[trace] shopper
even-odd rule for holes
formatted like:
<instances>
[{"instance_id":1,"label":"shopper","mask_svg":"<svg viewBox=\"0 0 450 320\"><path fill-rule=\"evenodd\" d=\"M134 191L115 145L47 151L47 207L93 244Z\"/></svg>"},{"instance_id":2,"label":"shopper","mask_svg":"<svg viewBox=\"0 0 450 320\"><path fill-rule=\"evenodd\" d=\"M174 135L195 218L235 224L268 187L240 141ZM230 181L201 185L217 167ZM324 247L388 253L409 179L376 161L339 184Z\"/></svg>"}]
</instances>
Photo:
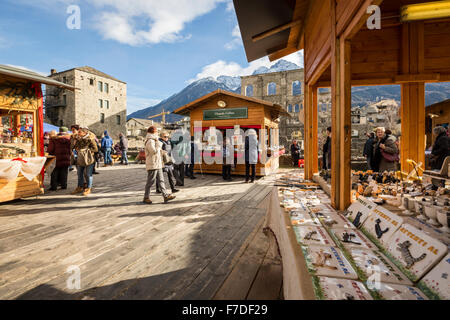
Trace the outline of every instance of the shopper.
<instances>
[{"instance_id":1,"label":"shopper","mask_svg":"<svg viewBox=\"0 0 450 320\"><path fill-rule=\"evenodd\" d=\"M433 129L433 132L436 137L436 139L432 149L431 156L431 168L434 170L440 170L446 157L450 155L450 139L447 135L447 130L442 126L438 126Z\"/></svg>"},{"instance_id":2,"label":"shopper","mask_svg":"<svg viewBox=\"0 0 450 320\"><path fill-rule=\"evenodd\" d=\"M167 173L167 175L170 187L171 187L172 193L175 193L179 191L179 190L175 188L175 177L174 175L173 160L172 163L165 163L163 167L163 172ZM168 156L168 157L172 158L172 145L169 139L169 134L165 131L161 132L161 133L159 141L162 143L162 150L166 152ZM156 187L156 192L158 193L162 193L158 185Z\"/></svg>"},{"instance_id":3,"label":"shopper","mask_svg":"<svg viewBox=\"0 0 450 320\"><path fill-rule=\"evenodd\" d=\"M300 157L300 148L297 142L297 140L293 140L291 147L290 146L292 160L293 162L293 167L298 167L298 165Z\"/></svg>"},{"instance_id":4,"label":"shopper","mask_svg":"<svg viewBox=\"0 0 450 320\"><path fill-rule=\"evenodd\" d=\"M323 146L323 168L324 170L328 170L331 169L331 134L332 130L329 126L326 130L327 137L326 140L325 144Z\"/></svg>"},{"instance_id":5,"label":"shopper","mask_svg":"<svg viewBox=\"0 0 450 320\"><path fill-rule=\"evenodd\" d=\"M384 127L378 127L376 130L376 140L373 146L372 170L376 172L392 171L396 171L396 163L400 160L398 159L399 151L396 142L396 138L391 134L386 134L386 131Z\"/></svg>"},{"instance_id":6,"label":"shopper","mask_svg":"<svg viewBox=\"0 0 450 320\"><path fill-rule=\"evenodd\" d=\"M122 153L121 158L121 164L128 165L127 150L128 152L128 141L126 137L121 133L119 133L119 141L120 149Z\"/></svg>"},{"instance_id":7,"label":"shopper","mask_svg":"<svg viewBox=\"0 0 450 320\"><path fill-rule=\"evenodd\" d=\"M198 147L195 142L194 140L194 136L191 136L190 149L190 151L186 157L187 158L186 171L186 176L190 178L191 179L197 179L194 175L194 164L196 159L198 159Z\"/></svg>"},{"instance_id":8,"label":"shopper","mask_svg":"<svg viewBox=\"0 0 450 320\"><path fill-rule=\"evenodd\" d=\"M229 138L226 138L223 147L223 156L222 173L223 179L226 181L232 181L231 175L231 171L233 159L234 157L233 152L234 150Z\"/></svg>"},{"instance_id":9,"label":"shopper","mask_svg":"<svg viewBox=\"0 0 450 320\"><path fill-rule=\"evenodd\" d=\"M372 170L371 161L372 161L373 151L373 145L375 140L375 136L374 132L369 132L371 133L366 133L366 135L368 138L364 146L363 155L366 159L368 167L368 170Z\"/></svg>"},{"instance_id":10,"label":"shopper","mask_svg":"<svg viewBox=\"0 0 450 320\"><path fill-rule=\"evenodd\" d=\"M76 136L80 128L80 126L76 124L71 126L71 130L72 134L70 135L71 149L71 158L70 162L69 171L73 171L76 164L76 152L74 149L74 145L75 141L74 139Z\"/></svg>"},{"instance_id":11,"label":"shopper","mask_svg":"<svg viewBox=\"0 0 450 320\"><path fill-rule=\"evenodd\" d=\"M185 159L188 153L190 146L189 140L184 138L186 137L185 131L180 131L182 130L176 132L174 136L172 136L171 141L172 145L174 148L173 152L174 162L174 173L176 180L175 186L184 186L185 168Z\"/></svg>"},{"instance_id":12,"label":"shopper","mask_svg":"<svg viewBox=\"0 0 450 320\"><path fill-rule=\"evenodd\" d=\"M256 166L258 159L259 150L258 149L258 143L257 134L254 129L249 129L246 137L245 138L245 158L246 174L246 178L245 182L249 184L249 181L253 184L255 179L256 173ZM250 168L251 170L251 176L250 173Z\"/></svg>"},{"instance_id":13,"label":"shopper","mask_svg":"<svg viewBox=\"0 0 450 320\"><path fill-rule=\"evenodd\" d=\"M162 148L162 142L159 141L158 136L158 131L156 127L152 126L149 127L145 143L146 162L147 178L147 182L145 188L145 192L143 202L147 204L152 204L152 201L150 199L150 190L153 184L156 184L156 187L160 189L165 203L176 198L167 192L165 187L163 171Z\"/></svg>"},{"instance_id":14,"label":"shopper","mask_svg":"<svg viewBox=\"0 0 450 320\"><path fill-rule=\"evenodd\" d=\"M86 196L91 193L93 182L93 176L92 174L95 163L94 153L98 152L97 151L97 145L95 142L94 135L86 128L81 128L75 137L74 149L76 150L77 154L77 163L78 181L78 185L72 194L84 193L82 194Z\"/></svg>"},{"instance_id":15,"label":"shopper","mask_svg":"<svg viewBox=\"0 0 450 320\"><path fill-rule=\"evenodd\" d=\"M104 165L105 167L109 165L112 166L112 161L111 154L113 145L113 141L111 137L109 135L106 129L104 132L104 136L101 141L101 147L103 151L104 155Z\"/></svg>"},{"instance_id":16,"label":"shopper","mask_svg":"<svg viewBox=\"0 0 450 320\"><path fill-rule=\"evenodd\" d=\"M66 127L60 127L60 133L55 137L50 139L48 149L48 154L56 156L56 162L55 167L51 175L51 184L50 190L55 191L57 190L58 185L60 185L62 189L67 189L67 180L69 167L70 163L71 153L71 137Z\"/></svg>"}]
</instances>

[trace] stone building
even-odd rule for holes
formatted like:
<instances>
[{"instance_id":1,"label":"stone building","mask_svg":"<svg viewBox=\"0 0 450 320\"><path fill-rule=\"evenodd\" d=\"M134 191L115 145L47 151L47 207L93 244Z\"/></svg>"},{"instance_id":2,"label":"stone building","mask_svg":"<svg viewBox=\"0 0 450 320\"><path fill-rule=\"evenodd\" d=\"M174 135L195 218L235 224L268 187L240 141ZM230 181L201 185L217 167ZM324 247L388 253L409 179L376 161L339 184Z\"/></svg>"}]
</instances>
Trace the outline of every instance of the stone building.
<instances>
[{"instance_id":1,"label":"stone building","mask_svg":"<svg viewBox=\"0 0 450 320\"><path fill-rule=\"evenodd\" d=\"M127 86L126 83L91 67L86 66L58 72L52 68L50 77L56 80L72 85L77 88L74 92L50 86L46 86L45 112L46 120L54 125L70 127L73 123L82 126L86 126L99 137L107 130L113 139L118 139L118 133L126 133Z\"/></svg>"},{"instance_id":2,"label":"stone building","mask_svg":"<svg viewBox=\"0 0 450 320\"><path fill-rule=\"evenodd\" d=\"M148 128L151 126L154 126L161 130L163 126L159 123L152 121L154 120L135 118L131 118L126 121L127 137L130 149L137 149L144 148L144 143Z\"/></svg>"},{"instance_id":3,"label":"stone building","mask_svg":"<svg viewBox=\"0 0 450 320\"><path fill-rule=\"evenodd\" d=\"M294 70L246 76L241 77L241 94L268 101L281 105L291 114L292 118L285 117L281 117L279 128L280 145L284 145L288 149L294 139L298 139L303 150L304 124L304 69L296 69ZM329 116L321 118L331 106L331 98L330 93L325 90L320 90L318 95L319 111L319 132L324 132L326 128L331 120Z\"/></svg>"}]
</instances>

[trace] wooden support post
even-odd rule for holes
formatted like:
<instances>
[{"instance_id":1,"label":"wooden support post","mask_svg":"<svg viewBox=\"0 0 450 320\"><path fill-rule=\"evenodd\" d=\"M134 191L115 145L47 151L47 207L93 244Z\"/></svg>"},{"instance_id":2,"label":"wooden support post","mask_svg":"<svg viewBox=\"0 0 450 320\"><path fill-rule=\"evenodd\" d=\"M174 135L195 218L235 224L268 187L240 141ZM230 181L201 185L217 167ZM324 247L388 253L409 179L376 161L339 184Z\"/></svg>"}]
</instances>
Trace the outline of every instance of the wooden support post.
<instances>
[{"instance_id":1,"label":"wooden support post","mask_svg":"<svg viewBox=\"0 0 450 320\"><path fill-rule=\"evenodd\" d=\"M413 168L406 163L407 159L411 159L417 162L425 163L425 87L424 83L419 83L409 82L401 85L401 128L402 132L400 148L401 166L403 171L409 171ZM423 22L414 22L402 25L402 70L404 74L420 74L424 72L424 26Z\"/></svg>"},{"instance_id":2,"label":"wooden support post","mask_svg":"<svg viewBox=\"0 0 450 320\"><path fill-rule=\"evenodd\" d=\"M313 108L312 101L313 103L312 92L312 86L305 83L305 87L304 94L305 98L304 115L304 152L305 170L304 168L305 175L305 179L312 179L313 175L312 149L312 116Z\"/></svg>"},{"instance_id":3,"label":"wooden support post","mask_svg":"<svg viewBox=\"0 0 450 320\"><path fill-rule=\"evenodd\" d=\"M312 174L319 173L318 162L318 89L315 85L312 88L312 114L311 141L312 145L311 147L312 157L311 162L312 160Z\"/></svg>"},{"instance_id":4,"label":"wooden support post","mask_svg":"<svg viewBox=\"0 0 450 320\"><path fill-rule=\"evenodd\" d=\"M338 38L336 32L336 15L335 2L332 0L332 8L331 12L332 26L331 80L332 96L332 126L331 149L332 154L331 169L331 199L333 207L339 210L344 210L351 204L351 97L351 49L350 40L343 38Z\"/></svg>"},{"instance_id":5,"label":"wooden support post","mask_svg":"<svg viewBox=\"0 0 450 320\"><path fill-rule=\"evenodd\" d=\"M305 131L305 135L304 139L305 143L304 155L305 163L305 179L312 179L313 175L318 172L318 100L317 87L305 84L305 114L304 116L305 120L304 125Z\"/></svg>"}]
</instances>

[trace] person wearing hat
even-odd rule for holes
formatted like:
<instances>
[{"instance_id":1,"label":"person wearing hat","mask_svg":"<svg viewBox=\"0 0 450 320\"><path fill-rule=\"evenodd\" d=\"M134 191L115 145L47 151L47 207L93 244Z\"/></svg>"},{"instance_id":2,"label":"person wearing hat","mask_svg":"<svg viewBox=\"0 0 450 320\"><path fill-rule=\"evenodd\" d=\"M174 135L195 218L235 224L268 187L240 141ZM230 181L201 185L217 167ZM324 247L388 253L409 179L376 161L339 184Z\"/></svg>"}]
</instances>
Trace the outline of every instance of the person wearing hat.
<instances>
[{"instance_id":1,"label":"person wearing hat","mask_svg":"<svg viewBox=\"0 0 450 320\"><path fill-rule=\"evenodd\" d=\"M101 147L103 151L104 157L104 166L112 165L112 161L111 154L113 145L113 141L111 137L109 135L106 129L104 132L104 136L101 141Z\"/></svg>"},{"instance_id":2,"label":"person wearing hat","mask_svg":"<svg viewBox=\"0 0 450 320\"><path fill-rule=\"evenodd\" d=\"M48 154L56 156L56 164L54 169L51 175L51 185L50 190L55 191L57 190L57 186L60 185L62 189L67 189L67 180L70 163L71 153L71 137L68 131L68 127L60 127L58 135L50 139L48 149Z\"/></svg>"}]
</instances>

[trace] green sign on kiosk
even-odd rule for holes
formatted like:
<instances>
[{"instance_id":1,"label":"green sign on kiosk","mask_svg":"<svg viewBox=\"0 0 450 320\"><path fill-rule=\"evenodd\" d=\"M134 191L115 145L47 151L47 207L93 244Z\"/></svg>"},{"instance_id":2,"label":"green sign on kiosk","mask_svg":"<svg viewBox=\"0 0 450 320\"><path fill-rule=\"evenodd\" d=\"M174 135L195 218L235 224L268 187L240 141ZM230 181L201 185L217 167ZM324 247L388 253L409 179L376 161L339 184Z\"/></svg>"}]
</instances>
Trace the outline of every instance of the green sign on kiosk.
<instances>
[{"instance_id":1,"label":"green sign on kiosk","mask_svg":"<svg viewBox=\"0 0 450 320\"><path fill-rule=\"evenodd\" d=\"M226 109L204 110L203 113L203 120L207 121L208 120L217 120L238 119L244 119L248 118L248 108L234 108L230 109Z\"/></svg>"}]
</instances>

